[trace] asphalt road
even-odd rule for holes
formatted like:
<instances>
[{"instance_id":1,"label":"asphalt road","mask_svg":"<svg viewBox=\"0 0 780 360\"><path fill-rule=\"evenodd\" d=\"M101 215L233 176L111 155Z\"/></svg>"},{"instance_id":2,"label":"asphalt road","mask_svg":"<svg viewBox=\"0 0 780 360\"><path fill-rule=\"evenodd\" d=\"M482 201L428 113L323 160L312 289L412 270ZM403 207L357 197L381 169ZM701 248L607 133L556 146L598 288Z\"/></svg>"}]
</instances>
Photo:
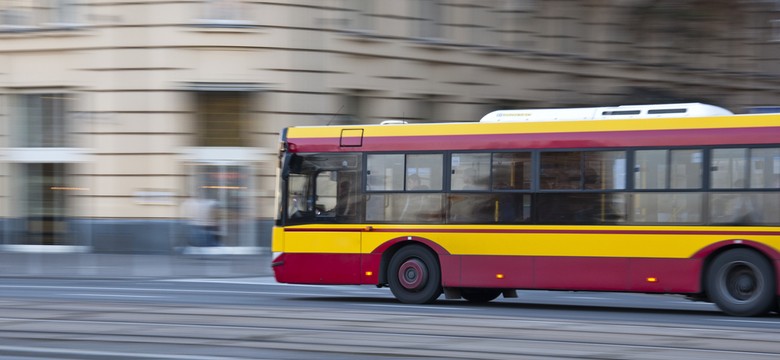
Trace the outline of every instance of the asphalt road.
<instances>
[{"instance_id":1,"label":"asphalt road","mask_svg":"<svg viewBox=\"0 0 780 360\"><path fill-rule=\"evenodd\" d=\"M718 312L712 304L691 302L679 296L629 294L521 291L517 299L500 299L487 305L443 300L431 305L409 305L396 302L387 289L351 286L300 286L276 284L271 277L222 279L208 278L187 279L101 280L15 278L0 279L0 359L182 359L205 360L244 359L692 359L780 359L780 315L755 318L730 317Z\"/></svg>"}]
</instances>

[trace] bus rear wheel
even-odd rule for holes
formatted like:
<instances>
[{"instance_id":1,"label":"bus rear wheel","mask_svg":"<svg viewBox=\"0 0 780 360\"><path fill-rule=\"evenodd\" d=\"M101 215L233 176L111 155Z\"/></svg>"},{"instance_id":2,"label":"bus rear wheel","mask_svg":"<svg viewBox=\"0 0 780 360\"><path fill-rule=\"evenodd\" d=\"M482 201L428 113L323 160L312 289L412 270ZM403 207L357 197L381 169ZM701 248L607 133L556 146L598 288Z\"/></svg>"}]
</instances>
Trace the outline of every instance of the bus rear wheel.
<instances>
[{"instance_id":1,"label":"bus rear wheel","mask_svg":"<svg viewBox=\"0 0 780 360\"><path fill-rule=\"evenodd\" d=\"M776 284L774 270L770 262L758 252L748 249L734 249L717 256L707 270L706 288L709 298L723 311L728 314L738 316L754 316L766 314L775 306L776 298Z\"/></svg>"},{"instance_id":2,"label":"bus rear wheel","mask_svg":"<svg viewBox=\"0 0 780 360\"><path fill-rule=\"evenodd\" d=\"M477 303L484 303L489 302L497 298L503 291L499 289L469 288L462 288L461 291L461 296L466 300L470 302Z\"/></svg>"},{"instance_id":3,"label":"bus rear wheel","mask_svg":"<svg viewBox=\"0 0 780 360\"><path fill-rule=\"evenodd\" d=\"M434 302L442 293L441 274L437 258L431 251L421 245L411 245L401 248L391 259L388 268L388 280L391 291L396 298L403 303L422 304Z\"/></svg>"}]
</instances>

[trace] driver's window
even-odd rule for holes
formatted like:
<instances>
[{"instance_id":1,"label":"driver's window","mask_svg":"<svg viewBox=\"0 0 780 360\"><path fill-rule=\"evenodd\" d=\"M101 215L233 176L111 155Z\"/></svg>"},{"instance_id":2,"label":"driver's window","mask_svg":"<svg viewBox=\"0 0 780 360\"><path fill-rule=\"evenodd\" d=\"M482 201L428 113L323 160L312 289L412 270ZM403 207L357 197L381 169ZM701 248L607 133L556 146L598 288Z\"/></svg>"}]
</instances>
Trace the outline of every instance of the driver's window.
<instances>
[{"instance_id":1,"label":"driver's window","mask_svg":"<svg viewBox=\"0 0 780 360\"><path fill-rule=\"evenodd\" d=\"M289 200L288 203L288 216L300 216L301 214L309 212L313 210L311 204L306 200L309 198L307 186L308 184L308 177L305 175L295 174L291 174L289 178L288 193Z\"/></svg>"},{"instance_id":2,"label":"driver's window","mask_svg":"<svg viewBox=\"0 0 780 360\"><path fill-rule=\"evenodd\" d=\"M324 216L328 217L335 216L336 205L338 201L337 195L338 186L336 172L332 171L323 171L317 174L316 183L316 188L315 193L317 194L316 199L315 208L317 216Z\"/></svg>"}]
</instances>

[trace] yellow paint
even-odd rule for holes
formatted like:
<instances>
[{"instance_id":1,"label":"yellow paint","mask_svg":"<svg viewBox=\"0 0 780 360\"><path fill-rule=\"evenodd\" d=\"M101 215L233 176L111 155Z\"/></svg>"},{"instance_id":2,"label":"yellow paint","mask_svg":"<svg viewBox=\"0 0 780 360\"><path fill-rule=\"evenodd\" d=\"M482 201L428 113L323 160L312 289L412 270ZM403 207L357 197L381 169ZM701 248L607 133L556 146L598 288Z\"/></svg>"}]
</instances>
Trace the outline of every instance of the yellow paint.
<instances>
[{"instance_id":1,"label":"yellow paint","mask_svg":"<svg viewBox=\"0 0 780 360\"><path fill-rule=\"evenodd\" d=\"M271 252L284 252L284 238L285 232L284 228L275 226L272 231L272 241Z\"/></svg>"},{"instance_id":2,"label":"yellow paint","mask_svg":"<svg viewBox=\"0 0 780 360\"><path fill-rule=\"evenodd\" d=\"M671 227L611 226L607 227L589 226L499 226L391 225L372 225L372 231L361 231L347 232L342 229L364 230L366 225L341 225L332 227L343 231L327 232L324 225L305 225L295 227L298 231L284 233L284 242L276 241L281 234L279 229L274 231L274 251L309 253L370 253L387 241L397 238L420 237L435 242L454 255L498 255L622 257L663 258L688 258L708 245L721 241L739 239L755 241L780 250L780 235L751 235L750 232L780 232L778 227L745 228L731 227ZM623 234L619 232L642 231L659 231L682 232L681 234ZM543 231L599 231L604 233L547 233ZM498 231L510 230L525 231L522 233L490 233L491 229ZM719 233L739 231L740 235L719 234ZM453 232L431 232L426 230L448 230ZM693 234L685 234L686 230L700 232ZM483 232L457 232L460 231L485 231ZM308 228L313 231L299 231Z\"/></svg>"},{"instance_id":3,"label":"yellow paint","mask_svg":"<svg viewBox=\"0 0 780 360\"><path fill-rule=\"evenodd\" d=\"M295 253L342 253L353 254L361 252L361 234L358 232L336 232L315 231L311 232L289 232L285 233L284 248L284 252Z\"/></svg>"}]
</instances>

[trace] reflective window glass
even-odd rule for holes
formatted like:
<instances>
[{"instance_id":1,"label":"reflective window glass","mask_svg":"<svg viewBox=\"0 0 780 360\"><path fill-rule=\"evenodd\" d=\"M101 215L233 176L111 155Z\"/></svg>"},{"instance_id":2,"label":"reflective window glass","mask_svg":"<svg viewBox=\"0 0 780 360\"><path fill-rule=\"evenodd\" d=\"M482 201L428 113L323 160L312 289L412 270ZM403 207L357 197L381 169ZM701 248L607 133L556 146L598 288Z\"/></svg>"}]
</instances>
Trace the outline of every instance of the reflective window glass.
<instances>
[{"instance_id":1,"label":"reflective window glass","mask_svg":"<svg viewBox=\"0 0 780 360\"><path fill-rule=\"evenodd\" d=\"M596 152L585 152L583 175L584 189L625 189L626 185L626 153L622 151L598 151Z\"/></svg>"},{"instance_id":2,"label":"reflective window glass","mask_svg":"<svg viewBox=\"0 0 780 360\"><path fill-rule=\"evenodd\" d=\"M581 167L582 152L547 152L541 154L540 162L540 188L544 190L581 189L582 174Z\"/></svg>"},{"instance_id":3,"label":"reflective window glass","mask_svg":"<svg viewBox=\"0 0 780 360\"><path fill-rule=\"evenodd\" d=\"M516 194L508 193L492 194L478 193L474 194L462 193L452 193L448 199L448 222L453 223L469 223L476 224L499 223L508 224L530 222L531 200L531 195L525 194Z\"/></svg>"},{"instance_id":4,"label":"reflective window glass","mask_svg":"<svg viewBox=\"0 0 780 360\"><path fill-rule=\"evenodd\" d=\"M577 193L545 193L539 194L535 206L538 223L549 224L599 224L624 222L626 218L626 208L625 195L620 193L611 193L605 194L586 192Z\"/></svg>"},{"instance_id":5,"label":"reflective window glass","mask_svg":"<svg viewBox=\"0 0 780 360\"><path fill-rule=\"evenodd\" d=\"M635 152L634 177L634 188L639 189L662 189L666 188L666 181L668 169L667 158L667 150L643 150Z\"/></svg>"},{"instance_id":6,"label":"reflective window glass","mask_svg":"<svg viewBox=\"0 0 780 360\"><path fill-rule=\"evenodd\" d=\"M492 161L493 180L493 190L504 190L508 189L515 190L526 190L531 189L531 177L532 171L531 152L523 152L521 153L494 153Z\"/></svg>"},{"instance_id":7,"label":"reflective window glass","mask_svg":"<svg viewBox=\"0 0 780 360\"><path fill-rule=\"evenodd\" d=\"M423 193L419 194L399 193L392 193L390 194L372 194L367 197L366 206L366 221L371 222L391 222L414 223L441 223L444 217L443 194L437 194Z\"/></svg>"},{"instance_id":8,"label":"reflective window glass","mask_svg":"<svg viewBox=\"0 0 780 360\"><path fill-rule=\"evenodd\" d=\"M750 165L750 188L771 188L775 189L780 188L780 148L761 148L751 150Z\"/></svg>"},{"instance_id":9,"label":"reflective window glass","mask_svg":"<svg viewBox=\"0 0 780 360\"><path fill-rule=\"evenodd\" d=\"M741 148L735 149L713 149L710 171L710 176L711 188L718 189L745 188L746 163L747 155L747 149Z\"/></svg>"},{"instance_id":10,"label":"reflective window glass","mask_svg":"<svg viewBox=\"0 0 780 360\"><path fill-rule=\"evenodd\" d=\"M443 154L414 154L412 155L407 155L406 174L406 191L425 190L442 190L443 176Z\"/></svg>"},{"instance_id":11,"label":"reflective window glass","mask_svg":"<svg viewBox=\"0 0 780 360\"><path fill-rule=\"evenodd\" d=\"M703 195L700 193L688 193L684 192L668 193L656 193L637 193L633 194L633 208L631 214L631 221L638 223L697 223L702 221L702 205Z\"/></svg>"},{"instance_id":12,"label":"reflective window glass","mask_svg":"<svg viewBox=\"0 0 780 360\"><path fill-rule=\"evenodd\" d=\"M626 153L622 151L592 151L590 152L554 152L542 153L540 159L540 189L547 190L583 189L590 190L604 190L625 189L626 183Z\"/></svg>"},{"instance_id":13,"label":"reflective window glass","mask_svg":"<svg viewBox=\"0 0 780 360\"><path fill-rule=\"evenodd\" d=\"M372 154L367 156L367 182L366 186L368 191L402 191L404 188L404 154Z\"/></svg>"},{"instance_id":14,"label":"reflective window glass","mask_svg":"<svg viewBox=\"0 0 780 360\"><path fill-rule=\"evenodd\" d=\"M451 165L452 174L451 181L451 189L454 191L471 190L490 190L490 184L491 155L488 153L456 153L452 154Z\"/></svg>"},{"instance_id":15,"label":"reflective window glass","mask_svg":"<svg viewBox=\"0 0 780 360\"><path fill-rule=\"evenodd\" d=\"M764 213L768 212L767 217L777 223L778 206L777 197L772 194L762 194L750 192L731 192L729 193L714 193L710 194L709 209L710 222L714 224L729 225L742 225L757 224L762 222ZM763 208L764 204L774 206L774 208Z\"/></svg>"},{"instance_id":16,"label":"reflective window glass","mask_svg":"<svg viewBox=\"0 0 780 360\"><path fill-rule=\"evenodd\" d=\"M675 189L697 189L702 187L702 167L703 155L701 150L671 150L671 161L670 188Z\"/></svg>"}]
</instances>

